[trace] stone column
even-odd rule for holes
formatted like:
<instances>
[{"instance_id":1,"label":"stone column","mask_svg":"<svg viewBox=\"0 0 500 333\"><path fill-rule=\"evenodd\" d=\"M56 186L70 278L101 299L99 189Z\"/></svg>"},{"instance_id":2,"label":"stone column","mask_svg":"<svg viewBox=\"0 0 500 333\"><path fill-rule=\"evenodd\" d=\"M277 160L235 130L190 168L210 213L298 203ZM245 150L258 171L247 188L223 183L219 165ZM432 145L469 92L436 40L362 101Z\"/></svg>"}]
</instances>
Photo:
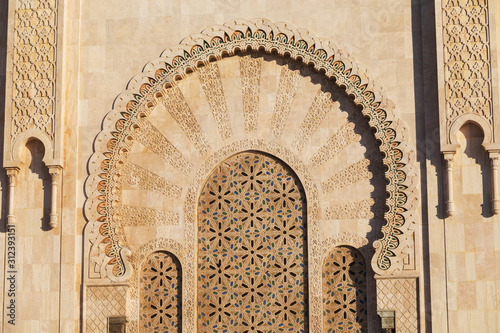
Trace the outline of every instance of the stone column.
<instances>
[{"instance_id":1,"label":"stone column","mask_svg":"<svg viewBox=\"0 0 500 333\"><path fill-rule=\"evenodd\" d=\"M49 172L51 176L51 204L50 219L49 224L52 229L58 226L58 212L57 214L58 206L57 204L59 181L62 168L56 165L54 166L48 166Z\"/></svg>"},{"instance_id":2,"label":"stone column","mask_svg":"<svg viewBox=\"0 0 500 333\"><path fill-rule=\"evenodd\" d=\"M16 218L14 214L15 202L15 193L16 179L19 172L19 168L17 167L7 167L6 170L9 181L8 204L7 227L11 227L15 225L15 220Z\"/></svg>"}]
</instances>

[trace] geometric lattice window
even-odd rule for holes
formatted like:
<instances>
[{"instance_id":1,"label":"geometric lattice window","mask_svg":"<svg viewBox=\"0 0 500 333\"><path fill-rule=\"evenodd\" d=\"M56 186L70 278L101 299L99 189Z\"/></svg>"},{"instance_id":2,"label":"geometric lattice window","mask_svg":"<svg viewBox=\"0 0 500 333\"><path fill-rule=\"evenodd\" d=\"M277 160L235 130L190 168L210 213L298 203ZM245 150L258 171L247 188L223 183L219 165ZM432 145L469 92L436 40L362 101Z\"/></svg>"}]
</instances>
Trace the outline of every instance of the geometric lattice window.
<instances>
[{"instance_id":1,"label":"geometric lattice window","mask_svg":"<svg viewBox=\"0 0 500 333\"><path fill-rule=\"evenodd\" d=\"M367 332L367 307L366 284L366 268L363 257L359 251L349 247L339 246L330 253L325 260L323 266L324 328L325 332Z\"/></svg>"},{"instance_id":2,"label":"geometric lattice window","mask_svg":"<svg viewBox=\"0 0 500 333\"><path fill-rule=\"evenodd\" d=\"M179 262L175 256L166 252L155 252L149 256L142 265L140 281L140 332L181 332L181 267Z\"/></svg>"},{"instance_id":3,"label":"geometric lattice window","mask_svg":"<svg viewBox=\"0 0 500 333\"><path fill-rule=\"evenodd\" d=\"M296 177L282 162L261 153L249 152L233 156L220 165L210 176L202 189L199 201L198 216L198 332L304 332L308 331L307 302L306 234L305 203L304 192Z\"/></svg>"}]
</instances>

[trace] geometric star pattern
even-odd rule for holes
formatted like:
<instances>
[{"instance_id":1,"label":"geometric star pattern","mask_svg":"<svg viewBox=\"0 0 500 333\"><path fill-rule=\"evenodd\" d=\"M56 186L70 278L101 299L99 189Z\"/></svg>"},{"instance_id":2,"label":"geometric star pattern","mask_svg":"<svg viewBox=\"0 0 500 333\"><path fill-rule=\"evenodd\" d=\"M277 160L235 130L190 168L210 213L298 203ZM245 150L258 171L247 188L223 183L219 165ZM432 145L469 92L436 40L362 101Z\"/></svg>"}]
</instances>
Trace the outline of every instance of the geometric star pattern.
<instances>
[{"instance_id":1,"label":"geometric star pattern","mask_svg":"<svg viewBox=\"0 0 500 333\"><path fill-rule=\"evenodd\" d=\"M177 259L172 254L164 252L156 252L151 254L142 266L141 273L140 306L140 332L180 332L181 322L181 299L180 295L181 269L180 264Z\"/></svg>"},{"instance_id":2,"label":"geometric star pattern","mask_svg":"<svg viewBox=\"0 0 500 333\"><path fill-rule=\"evenodd\" d=\"M323 267L323 276L324 310L323 314L324 320L324 328L325 332L357 332L355 333L367 332L367 307L366 284L366 272L364 259L359 251L353 248L343 246L339 246L332 251L325 260Z\"/></svg>"},{"instance_id":3,"label":"geometric star pattern","mask_svg":"<svg viewBox=\"0 0 500 333\"><path fill-rule=\"evenodd\" d=\"M282 162L261 153L249 152L233 156L220 165L210 176L202 189L198 210L198 332L308 332L307 280L305 217L305 194L295 176Z\"/></svg>"}]
</instances>

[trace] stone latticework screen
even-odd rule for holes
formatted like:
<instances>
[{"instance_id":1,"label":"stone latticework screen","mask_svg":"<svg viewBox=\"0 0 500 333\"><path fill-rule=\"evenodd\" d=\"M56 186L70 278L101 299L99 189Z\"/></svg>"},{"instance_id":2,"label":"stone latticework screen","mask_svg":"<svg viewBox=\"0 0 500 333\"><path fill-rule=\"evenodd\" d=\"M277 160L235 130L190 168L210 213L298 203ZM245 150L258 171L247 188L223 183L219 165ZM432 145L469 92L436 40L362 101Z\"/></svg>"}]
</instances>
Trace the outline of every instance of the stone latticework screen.
<instances>
[{"instance_id":1,"label":"stone latticework screen","mask_svg":"<svg viewBox=\"0 0 500 333\"><path fill-rule=\"evenodd\" d=\"M181 269L180 264L177 259L172 254L164 252L156 252L149 256L142 266L140 279L141 283L140 296L140 332L180 332L181 328L181 299L180 295L181 287Z\"/></svg>"},{"instance_id":2,"label":"stone latticework screen","mask_svg":"<svg viewBox=\"0 0 500 333\"><path fill-rule=\"evenodd\" d=\"M366 283L366 268L364 260L360 252L352 248L340 246L332 251L325 260L323 266L324 312L324 326L325 332L367 332L367 306Z\"/></svg>"},{"instance_id":3,"label":"stone latticework screen","mask_svg":"<svg viewBox=\"0 0 500 333\"><path fill-rule=\"evenodd\" d=\"M278 332L283 331L304 332L308 330L308 303L307 291L305 195L297 179L282 163L266 155L250 152L236 155L223 163L213 172L204 186L199 200L198 217L198 332Z\"/></svg>"}]
</instances>

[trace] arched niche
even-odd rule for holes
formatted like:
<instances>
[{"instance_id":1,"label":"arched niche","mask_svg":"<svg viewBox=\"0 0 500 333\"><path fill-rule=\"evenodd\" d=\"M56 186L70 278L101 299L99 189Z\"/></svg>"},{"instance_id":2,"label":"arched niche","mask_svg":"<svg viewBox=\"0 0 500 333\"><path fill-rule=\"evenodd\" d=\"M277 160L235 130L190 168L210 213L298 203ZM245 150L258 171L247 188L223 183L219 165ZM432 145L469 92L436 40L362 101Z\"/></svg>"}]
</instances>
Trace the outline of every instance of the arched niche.
<instances>
[{"instance_id":1,"label":"arched niche","mask_svg":"<svg viewBox=\"0 0 500 333\"><path fill-rule=\"evenodd\" d=\"M477 216L483 215L487 216L491 216L491 207L490 203L492 198L490 159L487 152L484 148L484 144L487 139L481 127L473 122L467 122L460 128L456 134L456 138L460 148L457 151L454 161L454 166L457 171L457 180L454 190L460 193L457 197L458 207L466 207L469 214L475 212ZM465 202L460 201L465 200Z\"/></svg>"},{"instance_id":2,"label":"arched niche","mask_svg":"<svg viewBox=\"0 0 500 333\"><path fill-rule=\"evenodd\" d=\"M182 271L180 263L176 256L170 252L162 251L157 251L149 255L141 264L139 282L139 332L182 332Z\"/></svg>"},{"instance_id":3,"label":"arched niche","mask_svg":"<svg viewBox=\"0 0 500 333\"><path fill-rule=\"evenodd\" d=\"M323 319L325 332L368 332L368 319L367 270L365 261L361 252L354 248L347 246L336 246L325 258L323 264Z\"/></svg>"},{"instance_id":4,"label":"arched niche","mask_svg":"<svg viewBox=\"0 0 500 333\"><path fill-rule=\"evenodd\" d=\"M197 234L197 204L203 185L214 168L227 158L244 151L258 150L275 156L291 167L302 181L308 200L307 209L310 257L310 330L316 332L322 331L322 236L322 225L355 219L363 238L374 229L370 244L377 249L370 262L374 271L384 276L403 271L403 261L413 249L413 226L417 200L413 152L409 145L404 123L392 114L392 105L352 59L329 42L321 41L310 32L296 29L287 24L261 20L232 22L184 39L178 49L165 51L162 56L146 65L143 73L133 78L104 119L102 132L95 138L95 152L89 160L89 176L86 183L85 215L89 221L85 229L85 280L109 283L128 281L135 271L127 256L141 250L141 245L166 236L182 245L184 256L183 330L195 331L196 320ZM373 199L372 193L381 189L370 182L378 176L383 181L382 196ZM351 170L364 174L362 184L343 176ZM360 133L356 124L364 124Z\"/></svg>"}]
</instances>

